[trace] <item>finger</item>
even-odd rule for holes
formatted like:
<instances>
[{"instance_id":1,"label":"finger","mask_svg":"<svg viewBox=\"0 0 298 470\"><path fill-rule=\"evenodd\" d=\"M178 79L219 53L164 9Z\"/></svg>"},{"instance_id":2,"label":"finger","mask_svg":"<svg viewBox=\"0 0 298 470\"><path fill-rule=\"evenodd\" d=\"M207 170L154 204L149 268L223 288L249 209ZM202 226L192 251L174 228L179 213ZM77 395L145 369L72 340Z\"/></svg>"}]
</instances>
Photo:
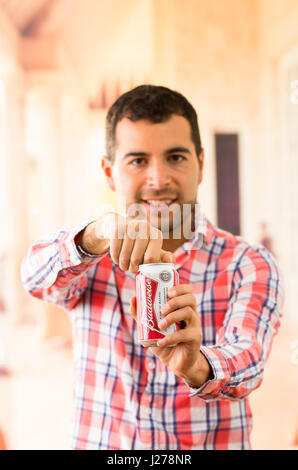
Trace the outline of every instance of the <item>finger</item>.
<instances>
[{"instance_id":1,"label":"finger","mask_svg":"<svg viewBox=\"0 0 298 470\"><path fill-rule=\"evenodd\" d=\"M150 263L155 263L160 262L160 258L162 242L162 239L151 239L148 244L147 248L144 255L144 262L145 264Z\"/></svg>"},{"instance_id":2,"label":"finger","mask_svg":"<svg viewBox=\"0 0 298 470\"><path fill-rule=\"evenodd\" d=\"M201 333L200 329L194 328L188 328L190 329L177 330L177 331L166 336L157 342L157 346L160 347L172 347L170 346L176 345L180 343L196 343L200 344L201 338Z\"/></svg>"},{"instance_id":3,"label":"finger","mask_svg":"<svg viewBox=\"0 0 298 470\"><path fill-rule=\"evenodd\" d=\"M131 255L130 260L129 271L137 273L139 265L143 263L144 259L144 255L146 251L149 241L148 239L144 239L140 238L141 239L136 239L134 245Z\"/></svg>"},{"instance_id":4,"label":"finger","mask_svg":"<svg viewBox=\"0 0 298 470\"><path fill-rule=\"evenodd\" d=\"M110 234L109 232L110 244L110 254L113 261L117 264L119 264L119 258L122 246L123 241L125 237L125 226L123 220L119 217L114 217L111 221L109 228Z\"/></svg>"},{"instance_id":5,"label":"finger","mask_svg":"<svg viewBox=\"0 0 298 470\"><path fill-rule=\"evenodd\" d=\"M167 328L171 325L183 321L187 327L191 325L199 324L198 316L196 312L189 306L187 306L170 313L163 318L159 323L158 325L159 329L163 330Z\"/></svg>"},{"instance_id":6,"label":"finger","mask_svg":"<svg viewBox=\"0 0 298 470\"><path fill-rule=\"evenodd\" d=\"M110 254L112 259L114 263L119 264L119 258L122 246L123 241L122 239L114 238L110 240Z\"/></svg>"},{"instance_id":7,"label":"finger","mask_svg":"<svg viewBox=\"0 0 298 470\"><path fill-rule=\"evenodd\" d=\"M192 294L186 294L182 295L176 296L169 300L163 305L161 310L163 314L167 314L174 310L189 306L193 309L196 310L196 299L194 295Z\"/></svg>"},{"instance_id":8,"label":"finger","mask_svg":"<svg viewBox=\"0 0 298 470\"><path fill-rule=\"evenodd\" d=\"M135 242L136 241L132 239L127 236L126 236L123 241L120 252L119 257L119 267L124 271L128 270L130 264L131 254L132 253Z\"/></svg>"},{"instance_id":9,"label":"finger","mask_svg":"<svg viewBox=\"0 0 298 470\"><path fill-rule=\"evenodd\" d=\"M190 293L193 294L193 289L192 285L188 284L179 284L172 287L172 288L168 290L168 296L172 298L175 296L179 296L181 295Z\"/></svg>"},{"instance_id":10,"label":"finger","mask_svg":"<svg viewBox=\"0 0 298 470\"><path fill-rule=\"evenodd\" d=\"M161 254L160 261L166 263L175 263L176 261L176 257L173 252L161 250Z\"/></svg>"},{"instance_id":11,"label":"finger","mask_svg":"<svg viewBox=\"0 0 298 470\"><path fill-rule=\"evenodd\" d=\"M150 228L148 222L144 220L128 220L126 230L127 235L131 238L135 240L138 238L141 239L150 239Z\"/></svg>"},{"instance_id":12,"label":"finger","mask_svg":"<svg viewBox=\"0 0 298 470\"><path fill-rule=\"evenodd\" d=\"M130 315L136 320L137 320L137 301L136 296L133 296L130 300L130 304L129 311Z\"/></svg>"}]
</instances>

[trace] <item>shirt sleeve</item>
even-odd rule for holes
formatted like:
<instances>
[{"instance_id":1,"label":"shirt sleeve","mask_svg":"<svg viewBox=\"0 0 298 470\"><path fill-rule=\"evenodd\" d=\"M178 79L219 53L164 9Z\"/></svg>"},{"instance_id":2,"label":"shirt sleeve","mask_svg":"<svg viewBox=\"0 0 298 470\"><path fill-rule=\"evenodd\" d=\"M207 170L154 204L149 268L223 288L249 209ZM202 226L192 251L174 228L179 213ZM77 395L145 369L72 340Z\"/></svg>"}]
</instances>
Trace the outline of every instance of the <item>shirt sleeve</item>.
<instances>
[{"instance_id":1,"label":"shirt sleeve","mask_svg":"<svg viewBox=\"0 0 298 470\"><path fill-rule=\"evenodd\" d=\"M283 293L282 283L276 262L270 253L265 248L261 247L249 248L243 255L234 274L233 289L223 325L217 333L215 346L201 346L201 351L210 363L214 375L213 379L208 381L198 389L190 389L190 396L197 396L208 401L217 399L238 400L243 398L260 386L263 378L264 366L270 352L273 338L277 332L280 325L280 319L282 315Z\"/></svg>"},{"instance_id":2,"label":"shirt sleeve","mask_svg":"<svg viewBox=\"0 0 298 470\"><path fill-rule=\"evenodd\" d=\"M90 255L84 252L76 246L75 239L76 235L88 225L92 221L88 221L80 225L56 232L38 240L33 244L24 258L21 267L21 280L26 291L31 295L46 302L53 303L67 310L71 310L78 302L86 289L88 281L87 273L89 269L99 262L106 254L98 256L94 255Z\"/></svg>"}]
</instances>

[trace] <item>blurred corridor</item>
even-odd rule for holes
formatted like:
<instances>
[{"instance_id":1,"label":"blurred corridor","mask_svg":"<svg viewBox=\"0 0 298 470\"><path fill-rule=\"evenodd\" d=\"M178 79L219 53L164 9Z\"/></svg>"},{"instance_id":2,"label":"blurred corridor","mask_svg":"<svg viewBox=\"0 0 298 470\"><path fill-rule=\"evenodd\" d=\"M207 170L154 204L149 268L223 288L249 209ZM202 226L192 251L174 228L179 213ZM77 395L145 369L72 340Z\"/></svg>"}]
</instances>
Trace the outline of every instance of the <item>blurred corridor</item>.
<instances>
[{"instance_id":1,"label":"blurred corridor","mask_svg":"<svg viewBox=\"0 0 298 470\"><path fill-rule=\"evenodd\" d=\"M0 0L0 207L2 224L0 251L0 447L12 449L67 449L72 407L72 372L71 327L66 312L28 297L20 282L20 263L30 244L45 233L95 217L116 203L100 169L100 158L104 153L104 121L107 108L122 92L142 83L161 84L181 91L196 106L205 152L205 173L199 197L205 212L215 224L230 224L249 242L263 242L274 252L283 273L286 295L284 315L280 332L275 340L262 387L250 395L255 425L252 438L253 448L286 449L298 446L298 321L295 298L298 285L298 184L298 4L295 0L126 0L25 0ZM236 205L232 207L221 197L225 182ZM232 183L222 177L227 168L223 163L237 169ZM224 150L226 138L234 145L236 155Z\"/></svg>"}]
</instances>

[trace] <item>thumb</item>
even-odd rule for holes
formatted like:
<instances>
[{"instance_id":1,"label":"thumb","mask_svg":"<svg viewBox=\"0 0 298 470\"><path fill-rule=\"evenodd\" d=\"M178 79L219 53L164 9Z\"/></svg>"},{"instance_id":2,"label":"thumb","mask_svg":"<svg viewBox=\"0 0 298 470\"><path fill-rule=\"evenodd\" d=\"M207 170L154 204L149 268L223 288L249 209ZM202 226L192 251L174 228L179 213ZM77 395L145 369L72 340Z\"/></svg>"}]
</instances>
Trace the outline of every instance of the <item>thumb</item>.
<instances>
[{"instance_id":1,"label":"thumb","mask_svg":"<svg viewBox=\"0 0 298 470\"><path fill-rule=\"evenodd\" d=\"M173 252L161 250L161 262L170 263L175 263L176 261L176 257Z\"/></svg>"}]
</instances>

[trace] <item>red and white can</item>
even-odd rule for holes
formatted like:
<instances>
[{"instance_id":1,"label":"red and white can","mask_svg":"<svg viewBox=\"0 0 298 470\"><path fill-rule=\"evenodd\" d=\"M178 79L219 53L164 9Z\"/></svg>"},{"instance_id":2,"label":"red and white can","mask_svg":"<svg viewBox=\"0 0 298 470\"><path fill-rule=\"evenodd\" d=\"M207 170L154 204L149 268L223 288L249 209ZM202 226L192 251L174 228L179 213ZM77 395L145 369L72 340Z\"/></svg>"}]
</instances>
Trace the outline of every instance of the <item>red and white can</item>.
<instances>
[{"instance_id":1,"label":"red and white can","mask_svg":"<svg viewBox=\"0 0 298 470\"><path fill-rule=\"evenodd\" d=\"M175 269L173 263L153 263L151 264L143 264L139 266L139 270L136 276L137 317L138 331L138 337L139 343L146 347L151 346L155 346L158 340L180 328L180 324L174 324L163 331L158 328L158 324L164 316L161 312L161 308L168 301L168 290L179 283L179 277L178 273Z\"/></svg>"}]
</instances>

